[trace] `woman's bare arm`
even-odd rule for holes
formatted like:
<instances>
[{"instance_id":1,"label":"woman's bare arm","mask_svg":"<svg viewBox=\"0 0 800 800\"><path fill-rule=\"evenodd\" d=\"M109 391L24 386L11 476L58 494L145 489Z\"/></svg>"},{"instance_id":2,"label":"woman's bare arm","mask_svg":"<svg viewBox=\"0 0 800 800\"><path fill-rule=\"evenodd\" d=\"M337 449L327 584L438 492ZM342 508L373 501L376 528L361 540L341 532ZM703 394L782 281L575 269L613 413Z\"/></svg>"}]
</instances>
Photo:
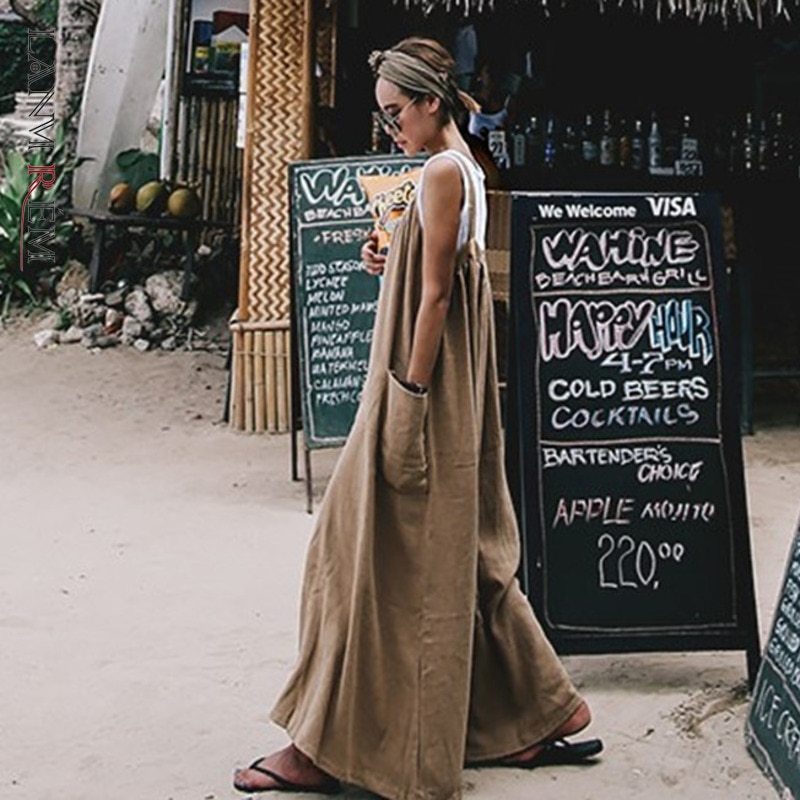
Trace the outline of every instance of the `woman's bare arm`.
<instances>
[{"instance_id":1,"label":"woman's bare arm","mask_svg":"<svg viewBox=\"0 0 800 800\"><path fill-rule=\"evenodd\" d=\"M459 167L448 157L431 162L425 171L425 204L423 210L422 294L415 323L411 355L406 380L425 386L429 385L438 353L452 291L459 226L462 189Z\"/></svg>"}]
</instances>

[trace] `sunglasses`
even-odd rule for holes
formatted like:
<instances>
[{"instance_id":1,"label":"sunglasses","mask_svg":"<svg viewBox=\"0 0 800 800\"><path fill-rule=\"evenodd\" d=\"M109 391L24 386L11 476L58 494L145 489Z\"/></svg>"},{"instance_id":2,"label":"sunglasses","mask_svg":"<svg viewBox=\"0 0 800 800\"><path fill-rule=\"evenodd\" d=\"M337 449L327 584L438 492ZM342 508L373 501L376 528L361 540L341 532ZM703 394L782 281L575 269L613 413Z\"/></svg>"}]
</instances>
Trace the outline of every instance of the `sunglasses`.
<instances>
[{"instance_id":1,"label":"sunglasses","mask_svg":"<svg viewBox=\"0 0 800 800\"><path fill-rule=\"evenodd\" d=\"M397 134L401 132L400 118L404 111L410 106L417 102L418 98L413 98L393 115L383 110L379 110L377 113L381 124L387 132Z\"/></svg>"}]
</instances>

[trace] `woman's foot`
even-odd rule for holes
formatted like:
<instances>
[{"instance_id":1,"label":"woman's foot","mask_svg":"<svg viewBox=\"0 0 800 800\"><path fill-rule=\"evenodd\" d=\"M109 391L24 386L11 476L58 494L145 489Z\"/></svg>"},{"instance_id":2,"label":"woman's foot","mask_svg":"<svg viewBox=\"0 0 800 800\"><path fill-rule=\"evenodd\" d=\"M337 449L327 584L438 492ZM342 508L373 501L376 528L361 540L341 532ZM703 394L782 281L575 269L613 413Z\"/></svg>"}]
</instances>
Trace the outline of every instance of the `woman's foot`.
<instances>
[{"instance_id":1,"label":"woman's foot","mask_svg":"<svg viewBox=\"0 0 800 800\"><path fill-rule=\"evenodd\" d=\"M329 792L337 783L335 778L317 767L310 759L292 744L256 761L251 767L235 770L233 785L237 790L245 792L254 792L285 789L287 783L303 787L310 792L317 790ZM258 769L253 769L254 765L273 773L277 778L266 774Z\"/></svg>"},{"instance_id":2,"label":"woman's foot","mask_svg":"<svg viewBox=\"0 0 800 800\"><path fill-rule=\"evenodd\" d=\"M558 729L545 739L525 749L509 755L501 759L502 763L510 765L530 762L540 754L546 744L575 734L586 728L591 723L591 714L588 704L584 701L567 721L561 725Z\"/></svg>"}]
</instances>

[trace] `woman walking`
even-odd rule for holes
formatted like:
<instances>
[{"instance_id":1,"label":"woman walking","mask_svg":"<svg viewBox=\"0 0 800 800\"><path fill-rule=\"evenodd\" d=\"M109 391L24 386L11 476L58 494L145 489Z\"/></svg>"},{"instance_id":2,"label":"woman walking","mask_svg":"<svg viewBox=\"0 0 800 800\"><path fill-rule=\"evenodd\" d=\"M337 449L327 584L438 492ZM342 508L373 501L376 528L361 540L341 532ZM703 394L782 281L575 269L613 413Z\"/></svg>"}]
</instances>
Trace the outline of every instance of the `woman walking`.
<instances>
[{"instance_id":1,"label":"woman walking","mask_svg":"<svg viewBox=\"0 0 800 800\"><path fill-rule=\"evenodd\" d=\"M250 792L274 789L336 793L346 781L390 799L456 800L461 797L461 772L465 763L529 767L582 760L602 749L598 740L569 745L562 739L588 726L591 716L545 637L515 577L520 558L519 535L505 477L497 382L491 289L484 257L486 214L483 177L455 123L461 111L475 108L474 101L457 89L451 56L435 41L413 38L370 57L385 127L406 154L429 153L415 197L394 232L387 259L377 254L373 239L361 251L369 272L384 273L366 382L354 424L327 489L308 550L301 599L299 660L269 716L289 733L293 743L235 773L234 787Z\"/></svg>"}]
</instances>

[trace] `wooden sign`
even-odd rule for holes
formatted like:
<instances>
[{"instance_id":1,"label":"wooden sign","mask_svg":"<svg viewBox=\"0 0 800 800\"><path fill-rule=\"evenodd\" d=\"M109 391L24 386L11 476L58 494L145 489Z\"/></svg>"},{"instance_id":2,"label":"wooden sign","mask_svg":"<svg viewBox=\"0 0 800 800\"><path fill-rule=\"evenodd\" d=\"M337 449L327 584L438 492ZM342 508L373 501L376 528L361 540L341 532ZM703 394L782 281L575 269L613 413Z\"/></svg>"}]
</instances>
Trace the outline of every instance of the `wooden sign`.
<instances>
[{"instance_id":1,"label":"wooden sign","mask_svg":"<svg viewBox=\"0 0 800 800\"><path fill-rule=\"evenodd\" d=\"M554 645L562 652L615 652L648 650L747 649L752 680L759 657L739 428L737 340L730 319L717 197L709 195L567 195L522 193L513 195L511 303L513 319L509 408L510 465L524 540L524 584Z\"/></svg>"}]
</instances>

